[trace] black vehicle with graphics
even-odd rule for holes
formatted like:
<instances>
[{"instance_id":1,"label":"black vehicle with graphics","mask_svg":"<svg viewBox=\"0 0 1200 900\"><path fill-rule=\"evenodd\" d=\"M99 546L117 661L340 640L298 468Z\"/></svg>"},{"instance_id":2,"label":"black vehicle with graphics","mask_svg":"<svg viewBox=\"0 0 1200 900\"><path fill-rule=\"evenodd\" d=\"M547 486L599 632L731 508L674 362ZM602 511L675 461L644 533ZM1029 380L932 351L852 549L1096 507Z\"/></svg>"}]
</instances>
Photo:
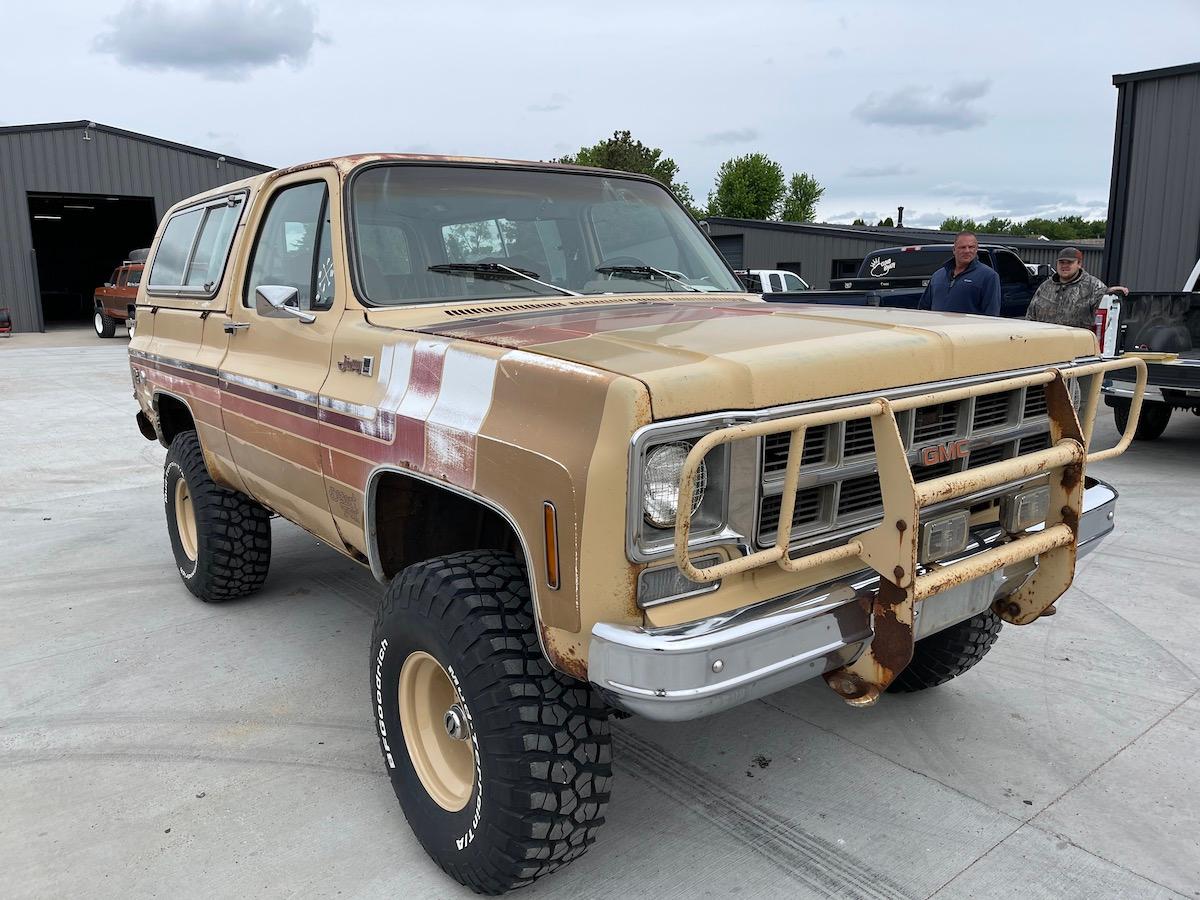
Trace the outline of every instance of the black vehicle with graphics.
<instances>
[{"instance_id":1,"label":"black vehicle with graphics","mask_svg":"<svg viewBox=\"0 0 1200 900\"><path fill-rule=\"evenodd\" d=\"M862 260L856 277L832 282L829 291L801 291L764 293L764 299L773 302L811 303L916 309L934 272L953 257L953 245L948 243L896 247L873 251ZM1024 318L1033 294L1045 276L1035 275L1012 249L998 245L980 245L978 260L995 270L1001 281L1001 317Z\"/></svg>"}]
</instances>

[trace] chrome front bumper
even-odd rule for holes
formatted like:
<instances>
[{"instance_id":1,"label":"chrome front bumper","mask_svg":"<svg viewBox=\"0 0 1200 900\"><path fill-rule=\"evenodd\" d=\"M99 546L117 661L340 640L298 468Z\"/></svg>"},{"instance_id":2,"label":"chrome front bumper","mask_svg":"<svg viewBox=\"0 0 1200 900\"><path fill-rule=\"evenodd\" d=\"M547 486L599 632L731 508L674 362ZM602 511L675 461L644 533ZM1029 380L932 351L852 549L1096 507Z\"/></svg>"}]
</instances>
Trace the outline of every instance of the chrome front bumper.
<instances>
[{"instance_id":1,"label":"chrome front bumper","mask_svg":"<svg viewBox=\"0 0 1200 900\"><path fill-rule=\"evenodd\" d=\"M856 602L858 597L872 598L878 587L878 576L867 570L833 583L821 585L704 620L668 628L655 629L599 623L593 628L589 654L589 679L615 706L651 719L675 721L702 717L783 689L854 661L874 637L867 603ZM917 603L914 616L914 638L919 639L977 614L1021 585L1034 567L1017 565L974 580ZM1114 527L1117 491L1103 482L1087 478L1078 533L1077 560L1096 548ZM1004 538L998 525L972 531L973 544L959 559L990 547Z\"/></svg>"}]
</instances>

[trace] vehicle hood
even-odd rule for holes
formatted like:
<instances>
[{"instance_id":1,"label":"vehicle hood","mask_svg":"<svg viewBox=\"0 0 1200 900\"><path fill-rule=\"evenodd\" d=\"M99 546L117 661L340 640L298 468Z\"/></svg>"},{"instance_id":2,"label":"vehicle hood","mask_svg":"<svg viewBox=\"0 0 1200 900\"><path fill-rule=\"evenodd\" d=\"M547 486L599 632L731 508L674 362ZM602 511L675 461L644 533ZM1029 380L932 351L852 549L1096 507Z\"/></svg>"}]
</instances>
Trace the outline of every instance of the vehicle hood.
<instances>
[{"instance_id":1,"label":"vehicle hood","mask_svg":"<svg viewBox=\"0 0 1200 900\"><path fill-rule=\"evenodd\" d=\"M1067 361L1096 353L1094 336L1085 330L1009 319L886 308L767 303L750 298L667 300L661 297L623 298L610 304L564 301L554 309L499 311L493 306L486 315L472 316L457 310L446 323L414 329L426 333L514 348L633 377L647 385L656 420L719 410L756 409L789 403ZM392 311L372 310L366 315L373 324L407 327L398 321L389 322Z\"/></svg>"}]
</instances>

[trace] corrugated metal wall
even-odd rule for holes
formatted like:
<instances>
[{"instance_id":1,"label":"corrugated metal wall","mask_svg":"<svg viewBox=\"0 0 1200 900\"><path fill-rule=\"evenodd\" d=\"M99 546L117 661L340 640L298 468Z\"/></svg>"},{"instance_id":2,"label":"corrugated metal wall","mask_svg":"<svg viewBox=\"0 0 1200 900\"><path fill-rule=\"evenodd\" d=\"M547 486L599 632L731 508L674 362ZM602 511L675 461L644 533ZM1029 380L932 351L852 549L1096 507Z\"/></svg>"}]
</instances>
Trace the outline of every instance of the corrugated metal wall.
<instances>
[{"instance_id":1,"label":"corrugated metal wall","mask_svg":"<svg viewBox=\"0 0 1200 900\"><path fill-rule=\"evenodd\" d=\"M874 250L898 245L895 236L882 236L878 239L852 235L845 236L796 228L745 227L710 221L708 230L714 239L728 235L744 235L742 264L744 268L776 268L781 263L801 263L801 276L816 289L829 289L834 260L860 260ZM1038 242L1032 245L1011 246L1024 262L1054 265L1059 250L1068 244L1057 242ZM1104 249L1094 246L1079 246L1084 254L1084 265L1089 272L1100 273ZM951 243L953 236L948 233L937 238L939 242ZM982 243L992 243L986 237Z\"/></svg>"},{"instance_id":2,"label":"corrugated metal wall","mask_svg":"<svg viewBox=\"0 0 1200 900\"><path fill-rule=\"evenodd\" d=\"M266 171L269 167L225 160L217 167L216 154L179 146L169 146L101 126L86 129L90 140L84 140L82 123L66 123L60 128L0 128L0 305L9 307L16 332L42 329L41 302L37 292L27 196L28 192L98 194L153 197L159 219L171 205L195 193Z\"/></svg>"},{"instance_id":3,"label":"corrugated metal wall","mask_svg":"<svg viewBox=\"0 0 1200 900\"><path fill-rule=\"evenodd\" d=\"M1200 65L1117 77L1118 103L1113 182L1109 210L1109 242L1112 252L1106 272L1121 283L1140 291L1178 291L1200 255Z\"/></svg>"}]
</instances>

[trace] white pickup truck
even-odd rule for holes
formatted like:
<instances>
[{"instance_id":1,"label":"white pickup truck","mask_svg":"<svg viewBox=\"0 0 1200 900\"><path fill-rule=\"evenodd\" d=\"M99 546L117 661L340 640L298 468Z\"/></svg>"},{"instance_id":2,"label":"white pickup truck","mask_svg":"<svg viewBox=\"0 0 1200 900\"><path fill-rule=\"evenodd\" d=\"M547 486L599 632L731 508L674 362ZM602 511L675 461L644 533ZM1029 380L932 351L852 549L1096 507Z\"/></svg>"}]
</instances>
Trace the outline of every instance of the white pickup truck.
<instances>
[{"instance_id":1,"label":"white pickup truck","mask_svg":"<svg viewBox=\"0 0 1200 900\"><path fill-rule=\"evenodd\" d=\"M1148 374L1145 400L1135 434L1137 440L1154 440L1162 435L1174 410L1188 410L1200 416L1200 263L1199 259L1179 292L1131 292L1126 298L1107 294L1096 313L1096 330L1104 358L1137 355L1146 361ZM1117 428L1123 429L1127 421L1134 385L1128 381L1112 380L1102 386L1106 404L1113 408Z\"/></svg>"},{"instance_id":2,"label":"white pickup truck","mask_svg":"<svg viewBox=\"0 0 1200 900\"><path fill-rule=\"evenodd\" d=\"M811 286L801 277L793 272L786 270L762 270L749 269L735 271L745 285L748 291L765 294L812 290Z\"/></svg>"}]
</instances>

